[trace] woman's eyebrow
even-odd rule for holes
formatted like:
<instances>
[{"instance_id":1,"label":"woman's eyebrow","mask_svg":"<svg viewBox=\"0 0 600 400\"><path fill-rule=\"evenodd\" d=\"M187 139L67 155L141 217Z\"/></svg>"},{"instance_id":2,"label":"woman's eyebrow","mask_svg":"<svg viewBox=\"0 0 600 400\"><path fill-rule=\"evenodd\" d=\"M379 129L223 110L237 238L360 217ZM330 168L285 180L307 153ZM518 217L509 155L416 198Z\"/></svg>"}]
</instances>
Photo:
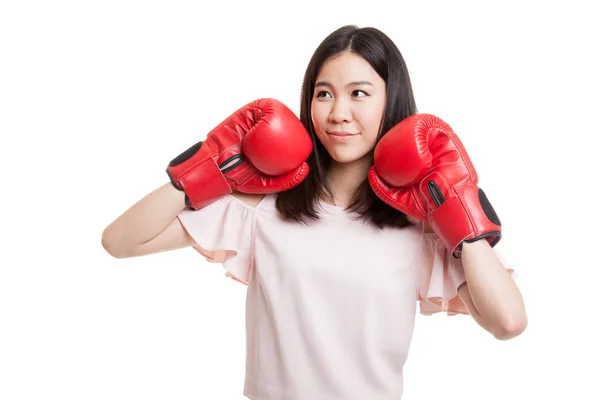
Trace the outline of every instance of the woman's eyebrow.
<instances>
[{"instance_id":1,"label":"woman's eyebrow","mask_svg":"<svg viewBox=\"0 0 600 400\"><path fill-rule=\"evenodd\" d=\"M367 85L373 85L371 82L367 81L355 81L347 84L346 87L352 86ZM320 81L315 84L315 87L320 87L324 86L327 87L332 87L333 85L327 81Z\"/></svg>"}]
</instances>

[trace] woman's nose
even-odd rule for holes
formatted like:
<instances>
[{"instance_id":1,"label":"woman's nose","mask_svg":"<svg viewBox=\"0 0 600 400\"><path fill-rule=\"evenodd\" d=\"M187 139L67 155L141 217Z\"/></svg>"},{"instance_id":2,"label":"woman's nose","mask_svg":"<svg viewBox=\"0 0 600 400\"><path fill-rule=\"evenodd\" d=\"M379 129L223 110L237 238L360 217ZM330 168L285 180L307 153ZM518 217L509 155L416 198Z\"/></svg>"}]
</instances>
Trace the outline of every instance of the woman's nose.
<instances>
[{"instance_id":1,"label":"woman's nose","mask_svg":"<svg viewBox=\"0 0 600 400\"><path fill-rule=\"evenodd\" d=\"M330 122L340 124L338 123L349 122L352 120L352 114L349 107L344 100L336 100L333 105L329 118Z\"/></svg>"}]
</instances>

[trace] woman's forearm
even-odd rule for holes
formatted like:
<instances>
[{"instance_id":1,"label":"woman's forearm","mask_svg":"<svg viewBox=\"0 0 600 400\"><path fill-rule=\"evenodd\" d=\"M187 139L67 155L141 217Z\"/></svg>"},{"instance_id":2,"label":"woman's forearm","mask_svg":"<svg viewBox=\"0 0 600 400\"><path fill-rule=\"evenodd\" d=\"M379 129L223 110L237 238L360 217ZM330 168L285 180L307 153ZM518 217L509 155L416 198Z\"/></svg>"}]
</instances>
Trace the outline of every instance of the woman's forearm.
<instances>
[{"instance_id":1,"label":"woman's forearm","mask_svg":"<svg viewBox=\"0 0 600 400\"><path fill-rule=\"evenodd\" d=\"M520 291L510 274L502 264L489 244L486 240L481 240L471 243L463 243L462 261L470 296L479 316L483 320L484 324L498 338L515 336L524 330L527 323L527 319L523 299Z\"/></svg>"},{"instance_id":2,"label":"woman's forearm","mask_svg":"<svg viewBox=\"0 0 600 400\"><path fill-rule=\"evenodd\" d=\"M112 254L116 254L125 249L140 245L154 238L164 230L185 207L185 193L174 188L171 183L166 183L141 199L129 208L105 229L102 236L102 243L105 249Z\"/></svg>"}]
</instances>

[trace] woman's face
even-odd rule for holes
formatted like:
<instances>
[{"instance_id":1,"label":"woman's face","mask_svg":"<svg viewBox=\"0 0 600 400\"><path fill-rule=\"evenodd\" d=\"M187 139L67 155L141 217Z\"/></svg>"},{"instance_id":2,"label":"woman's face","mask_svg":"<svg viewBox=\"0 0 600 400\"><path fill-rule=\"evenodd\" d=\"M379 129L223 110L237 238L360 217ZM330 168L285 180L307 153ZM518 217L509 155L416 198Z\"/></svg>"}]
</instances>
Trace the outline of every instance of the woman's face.
<instances>
[{"instance_id":1,"label":"woman's face","mask_svg":"<svg viewBox=\"0 0 600 400\"><path fill-rule=\"evenodd\" d=\"M317 136L334 160L341 163L346 163L358 160L369 154L374 147L385 107L386 95L386 84L366 60L352 52L344 51L324 63L317 77L311 105L311 116Z\"/></svg>"}]
</instances>

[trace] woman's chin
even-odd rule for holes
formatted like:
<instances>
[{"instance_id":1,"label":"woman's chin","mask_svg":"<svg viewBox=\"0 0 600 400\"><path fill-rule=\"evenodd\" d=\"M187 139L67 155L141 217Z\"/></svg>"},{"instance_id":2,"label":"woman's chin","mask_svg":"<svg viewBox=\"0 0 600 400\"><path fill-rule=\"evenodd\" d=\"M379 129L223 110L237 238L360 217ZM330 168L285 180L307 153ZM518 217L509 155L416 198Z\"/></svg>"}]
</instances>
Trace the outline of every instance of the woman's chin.
<instances>
[{"instance_id":1,"label":"woman's chin","mask_svg":"<svg viewBox=\"0 0 600 400\"><path fill-rule=\"evenodd\" d=\"M364 154L360 154L344 152L331 152L330 155L333 160L338 163L343 164L347 164L356 162L364 159L366 155Z\"/></svg>"}]
</instances>

